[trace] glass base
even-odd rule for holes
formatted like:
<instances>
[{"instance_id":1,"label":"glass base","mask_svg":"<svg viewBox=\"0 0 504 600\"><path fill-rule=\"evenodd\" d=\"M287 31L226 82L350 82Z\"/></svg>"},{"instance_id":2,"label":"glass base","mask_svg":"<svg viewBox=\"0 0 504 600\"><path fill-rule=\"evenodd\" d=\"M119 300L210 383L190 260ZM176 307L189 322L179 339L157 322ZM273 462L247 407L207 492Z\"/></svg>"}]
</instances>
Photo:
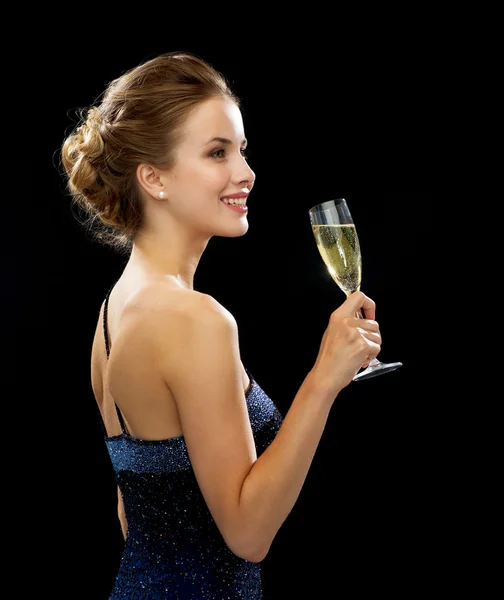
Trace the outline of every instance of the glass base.
<instances>
[{"instance_id":1,"label":"glass base","mask_svg":"<svg viewBox=\"0 0 504 600\"><path fill-rule=\"evenodd\" d=\"M371 378L394 370L402 366L402 362L387 363L383 363L375 359L369 365L366 369L357 374L353 377L353 381L358 381Z\"/></svg>"}]
</instances>

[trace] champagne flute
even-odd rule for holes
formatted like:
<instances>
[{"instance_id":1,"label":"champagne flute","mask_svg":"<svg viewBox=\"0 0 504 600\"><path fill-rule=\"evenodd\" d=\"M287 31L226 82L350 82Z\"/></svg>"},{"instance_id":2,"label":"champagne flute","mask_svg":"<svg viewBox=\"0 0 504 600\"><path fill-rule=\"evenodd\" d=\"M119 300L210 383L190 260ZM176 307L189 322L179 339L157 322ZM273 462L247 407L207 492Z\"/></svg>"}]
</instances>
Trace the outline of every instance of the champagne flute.
<instances>
[{"instance_id":1,"label":"champagne flute","mask_svg":"<svg viewBox=\"0 0 504 600\"><path fill-rule=\"evenodd\" d=\"M355 226L345 199L339 198L321 203L308 209L310 220L317 247L324 262L332 278L347 297L354 292L360 290L362 271L360 246ZM402 366L402 362L384 363L374 358L365 369L355 375L352 380L358 381L374 377L394 370ZM359 318L364 318L360 311L355 315Z\"/></svg>"}]
</instances>

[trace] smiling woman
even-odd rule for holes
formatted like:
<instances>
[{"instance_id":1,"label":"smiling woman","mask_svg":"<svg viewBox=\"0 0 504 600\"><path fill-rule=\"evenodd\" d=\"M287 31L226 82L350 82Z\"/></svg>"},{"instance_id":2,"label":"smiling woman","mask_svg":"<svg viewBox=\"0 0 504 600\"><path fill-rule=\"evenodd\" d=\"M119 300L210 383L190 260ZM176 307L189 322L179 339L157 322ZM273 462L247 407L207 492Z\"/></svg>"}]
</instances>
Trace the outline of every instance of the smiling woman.
<instances>
[{"instance_id":1,"label":"smiling woman","mask_svg":"<svg viewBox=\"0 0 504 600\"><path fill-rule=\"evenodd\" d=\"M155 222L167 240L171 238L169 228L193 224L194 216L198 217L203 236L226 235L225 231L211 229L219 223L209 211L215 210L214 200L237 193L248 194L253 187L255 176L246 163L244 152L247 144L238 99L229 88L223 76L195 56L184 53L171 53L149 61L128 72L110 84L100 104L89 108L80 115L81 122L63 144L61 156L63 167L74 202L87 216L83 224L95 240L109 245L122 254L129 255L135 242L139 247L141 237L150 237ZM245 219L238 228L230 232L231 236L245 234L247 223ZM210 226L206 232L205 223Z\"/></svg>"},{"instance_id":2,"label":"smiling woman","mask_svg":"<svg viewBox=\"0 0 504 600\"><path fill-rule=\"evenodd\" d=\"M220 73L192 53L174 52L148 60L111 82L100 102L83 112L78 126L61 144L61 166L72 200L88 217L83 224L94 239L128 256L122 275L111 286L98 312L91 354L91 383L102 420L104 438L118 486L118 514L125 537L124 551L109 599L263 599L260 564L299 496L334 400L368 358L379 353L381 340L372 300L361 293L354 294L332 314L315 363L305 378L285 418L241 361L237 323L232 314L212 297L194 290L194 274L209 240L215 236L235 238L248 232L247 202L256 178L245 157L246 139L239 102ZM354 318L361 307L368 318Z\"/></svg>"}]
</instances>

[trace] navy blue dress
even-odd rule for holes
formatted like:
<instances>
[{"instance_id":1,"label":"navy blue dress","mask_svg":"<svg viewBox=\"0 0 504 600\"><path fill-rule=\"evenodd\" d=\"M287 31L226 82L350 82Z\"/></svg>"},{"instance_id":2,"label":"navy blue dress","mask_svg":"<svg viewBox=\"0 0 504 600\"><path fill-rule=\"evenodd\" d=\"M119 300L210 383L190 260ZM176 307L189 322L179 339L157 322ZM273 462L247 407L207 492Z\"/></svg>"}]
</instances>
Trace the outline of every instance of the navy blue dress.
<instances>
[{"instance_id":1,"label":"navy blue dress","mask_svg":"<svg viewBox=\"0 0 504 600\"><path fill-rule=\"evenodd\" d=\"M194 474L183 435L167 439L150 441L138 439L126 432L121 412L115 405L123 433L115 436L108 436L103 423L106 444L117 482L122 494L128 526L127 534L119 568L109 600L166 600L170 599L227 600L241 599L258 600L262 598L260 563L251 562L238 557L228 548L209 511ZM282 422L282 417L275 405L247 370L251 383L245 395L258 456L264 451L274 438ZM108 358L107 309L111 287L105 299L103 322L105 340Z\"/></svg>"}]
</instances>

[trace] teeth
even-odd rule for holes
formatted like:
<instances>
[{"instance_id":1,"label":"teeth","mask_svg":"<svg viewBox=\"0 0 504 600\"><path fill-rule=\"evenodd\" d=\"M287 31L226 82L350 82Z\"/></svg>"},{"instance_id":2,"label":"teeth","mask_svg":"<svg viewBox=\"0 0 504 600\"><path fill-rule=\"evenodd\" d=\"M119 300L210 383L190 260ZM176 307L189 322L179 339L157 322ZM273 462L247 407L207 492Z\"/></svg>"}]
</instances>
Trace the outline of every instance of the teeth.
<instances>
[{"instance_id":1,"label":"teeth","mask_svg":"<svg viewBox=\"0 0 504 600\"><path fill-rule=\"evenodd\" d=\"M226 198L221 200L226 204L237 205L245 205L246 203L246 198L240 198L234 199Z\"/></svg>"}]
</instances>

